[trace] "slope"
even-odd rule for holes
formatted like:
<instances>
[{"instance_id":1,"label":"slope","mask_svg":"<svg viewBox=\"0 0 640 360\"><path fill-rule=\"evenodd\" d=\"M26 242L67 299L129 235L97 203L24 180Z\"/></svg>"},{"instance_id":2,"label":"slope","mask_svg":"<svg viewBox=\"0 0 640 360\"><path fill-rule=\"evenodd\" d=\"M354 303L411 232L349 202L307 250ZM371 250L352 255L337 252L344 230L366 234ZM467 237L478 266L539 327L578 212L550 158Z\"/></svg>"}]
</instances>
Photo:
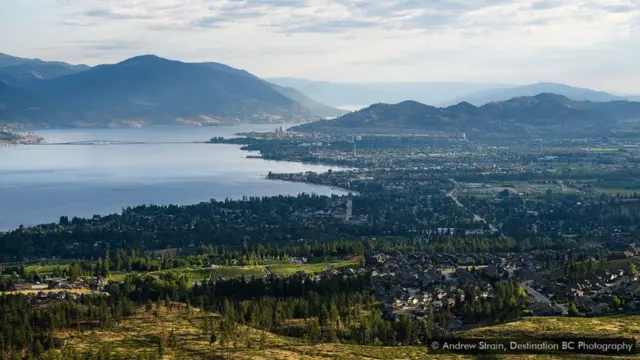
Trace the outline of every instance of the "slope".
<instances>
[{"instance_id":1,"label":"slope","mask_svg":"<svg viewBox=\"0 0 640 360\"><path fill-rule=\"evenodd\" d=\"M300 104L304 107L312 111L320 116L327 118L332 118L346 114L348 111L343 110L328 106L318 102L310 98L301 92L293 88L289 87L280 86L275 84L270 84L273 88L281 94L295 101Z\"/></svg>"},{"instance_id":2,"label":"slope","mask_svg":"<svg viewBox=\"0 0 640 360\"><path fill-rule=\"evenodd\" d=\"M509 323L469 330L458 334L462 337L475 338L507 338L511 337L520 338L538 337L555 338L574 336L575 337L596 337L606 335L640 339L640 315L617 315L591 318L581 317L532 317Z\"/></svg>"},{"instance_id":3,"label":"slope","mask_svg":"<svg viewBox=\"0 0 640 360\"><path fill-rule=\"evenodd\" d=\"M128 359L157 353L159 339L173 331L178 345L165 347L163 359L184 359L203 360L229 358L234 359L280 359L284 360L357 359L476 359L479 355L465 355L430 351L426 346L370 346L334 343L311 345L298 339L286 337L240 325L233 331L227 344L222 343L218 333L218 340L211 346L209 335L203 332L203 323L212 317L216 323L220 319L216 314L200 311L175 304L171 310L163 306L150 312L140 308L136 310L135 315L105 329L96 328L89 331L66 330L57 332L54 337L65 346L57 353L80 355L101 351ZM638 316L623 317L614 316L599 318L570 318L540 317L524 319L506 324L476 329L456 334L465 338L495 339L516 338L575 336L600 336L604 333L637 338ZM484 355L492 359L566 359L568 354L545 354L508 353ZM593 355L572 354L570 358L593 359L603 358ZM616 356L617 359L638 359L632 356Z\"/></svg>"},{"instance_id":4,"label":"slope","mask_svg":"<svg viewBox=\"0 0 640 360\"><path fill-rule=\"evenodd\" d=\"M471 93L457 97L447 102L447 104L453 104L465 101L478 106L493 102L503 101L517 97L533 96L542 93L552 93L565 96L573 100L583 101L604 102L609 101L624 100L626 98L599 91L583 88L575 87L563 84L548 82L541 82L527 85L502 89L492 89Z\"/></svg>"},{"instance_id":5,"label":"slope","mask_svg":"<svg viewBox=\"0 0 640 360\"><path fill-rule=\"evenodd\" d=\"M314 100L303 93L293 88L294 87L281 86L275 83L263 80L252 74L244 70L236 69L227 65L213 62L201 63L201 64L210 68L235 74L244 76L248 76L266 83L271 87L282 95L298 103L307 109L312 111L317 115L324 118L330 118L342 115L348 112L346 111L331 107Z\"/></svg>"},{"instance_id":6,"label":"slope","mask_svg":"<svg viewBox=\"0 0 640 360\"><path fill-rule=\"evenodd\" d=\"M75 353L84 354L106 348L110 349L110 353L125 356L156 353L158 346L158 337L165 336L172 330L180 343L179 347L167 347L163 359L183 359L204 360L220 358L250 359L355 359L376 358L399 359L427 359L434 358L425 347L386 347L339 344L330 344L310 345L298 339L286 337L240 325L235 329L229 342L223 345L219 339L213 347L209 342L210 337L203 332L203 322L211 317L217 320L218 315L193 309L189 312L178 304L171 310L163 306L157 312L157 316L142 309L138 309L133 317L127 318L108 329L78 332L73 330L60 332L55 336L65 344L65 348Z\"/></svg>"},{"instance_id":7,"label":"slope","mask_svg":"<svg viewBox=\"0 0 640 360\"><path fill-rule=\"evenodd\" d=\"M10 86L0 80L0 119L7 118L15 121L26 120L25 116L31 111L36 111L37 107L41 102L40 97L32 92L26 89ZM16 115L20 113L23 115Z\"/></svg>"},{"instance_id":8,"label":"slope","mask_svg":"<svg viewBox=\"0 0 640 360\"><path fill-rule=\"evenodd\" d=\"M279 122L298 122L320 118L296 102L280 94L263 81L252 76L240 75L239 70L207 64L195 64L169 60L150 55L145 55L129 59L114 65L101 65L79 73L38 82L31 89L42 96L39 111L28 112L24 110L11 114L17 117L28 117L33 123L60 126L116 126L126 124L135 126L183 123L197 124L234 123L244 121L260 123Z\"/></svg>"}]
</instances>

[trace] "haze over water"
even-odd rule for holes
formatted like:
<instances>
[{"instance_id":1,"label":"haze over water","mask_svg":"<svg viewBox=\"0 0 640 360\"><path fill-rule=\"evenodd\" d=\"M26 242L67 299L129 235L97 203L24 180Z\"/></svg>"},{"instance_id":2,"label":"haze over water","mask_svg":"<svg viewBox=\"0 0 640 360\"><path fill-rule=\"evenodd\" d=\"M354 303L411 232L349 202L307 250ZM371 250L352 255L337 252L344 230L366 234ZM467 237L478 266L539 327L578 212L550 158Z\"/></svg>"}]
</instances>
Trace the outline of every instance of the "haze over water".
<instances>
[{"instance_id":1,"label":"haze over water","mask_svg":"<svg viewBox=\"0 0 640 360\"><path fill-rule=\"evenodd\" d=\"M267 172L301 172L308 171L323 172L332 167L286 162L280 162L246 158L247 153L235 145L213 144L136 144L132 145L46 145L0 147L0 230L13 229L20 225L31 225L58 221L61 215L82 217L120 212L123 207L144 204L191 204L213 199L220 200L250 196L293 195L305 192L325 195L347 193L341 190L307 184L265 180ZM36 133L51 143L90 140L133 141L205 141L215 136L229 137L238 132L254 130L271 131L276 125L239 125L222 127L164 127L152 128L43 130Z\"/></svg>"}]
</instances>

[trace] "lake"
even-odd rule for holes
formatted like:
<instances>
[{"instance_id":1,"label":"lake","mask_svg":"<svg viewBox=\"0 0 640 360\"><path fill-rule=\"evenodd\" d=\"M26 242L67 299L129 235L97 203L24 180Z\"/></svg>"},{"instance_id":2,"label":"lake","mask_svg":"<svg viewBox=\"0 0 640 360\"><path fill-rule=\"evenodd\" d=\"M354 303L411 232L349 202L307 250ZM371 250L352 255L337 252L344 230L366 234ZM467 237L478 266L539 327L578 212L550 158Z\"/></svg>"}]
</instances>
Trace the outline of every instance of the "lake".
<instances>
[{"instance_id":1,"label":"lake","mask_svg":"<svg viewBox=\"0 0 640 360\"><path fill-rule=\"evenodd\" d=\"M0 230L14 229L21 224L26 226L42 223L57 222L60 216L81 217L118 212L124 207L145 204L192 204L212 199L221 200L228 198L236 199L248 196L294 195L305 192L323 195L347 193L342 190L308 184L265 180L267 172L302 172L307 171L324 172L332 167L288 162L280 162L246 158L247 152L240 150L240 146L221 144L195 144L74 145L43 145L0 147ZM99 140L152 142L171 141L205 141L216 136L230 137L239 132L253 131L272 131L277 125L240 125L215 127L168 127L146 128L45 130L33 131L50 143Z\"/></svg>"}]
</instances>

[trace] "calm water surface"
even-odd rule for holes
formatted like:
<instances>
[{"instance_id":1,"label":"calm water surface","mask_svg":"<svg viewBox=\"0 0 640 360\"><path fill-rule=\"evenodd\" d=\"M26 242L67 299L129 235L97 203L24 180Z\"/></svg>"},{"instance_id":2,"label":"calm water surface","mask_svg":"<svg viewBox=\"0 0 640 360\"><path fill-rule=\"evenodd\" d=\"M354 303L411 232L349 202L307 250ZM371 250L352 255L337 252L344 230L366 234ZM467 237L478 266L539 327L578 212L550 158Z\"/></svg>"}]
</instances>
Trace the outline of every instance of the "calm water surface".
<instances>
[{"instance_id":1,"label":"calm water surface","mask_svg":"<svg viewBox=\"0 0 640 360\"><path fill-rule=\"evenodd\" d=\"M135 144L131 145L47 145L0 147L0 230L12 229L21 224L28 225L58 221L60 216L88 216L118 212L124 207L142 204L192 204L211 199L240 198L244 196L265 196L283 194L315 193L325 195L346 193L340 190L306 184L264 180L268 171L279 172L327 171L330 167L295 163L270 161L244 158L248 153L240 150L239 146L218 144ZM224 127L64 130L45 130L36 132L50 143L92 140L133 141L205 141L215 136L229 137L240 131L272 131L276 126L242 125Z\"/></svg>"}]
</instances>

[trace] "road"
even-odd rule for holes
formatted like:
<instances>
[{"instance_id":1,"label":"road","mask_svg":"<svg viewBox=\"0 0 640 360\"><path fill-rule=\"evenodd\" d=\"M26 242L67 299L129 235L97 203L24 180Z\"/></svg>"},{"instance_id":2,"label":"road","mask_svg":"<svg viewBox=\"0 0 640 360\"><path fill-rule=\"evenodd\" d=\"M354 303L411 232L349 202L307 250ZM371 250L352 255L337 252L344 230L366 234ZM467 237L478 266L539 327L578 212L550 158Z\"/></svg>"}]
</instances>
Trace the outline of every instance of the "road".
<instances>
[{"instance_id":1,"label":"road","mask_svg":"<svg viewBox=\"0 0 640 360\"><path fill-rule=\"evenodd\" d=\"M571 188L566 185L563 180L557 180L557 183L560 187L562 192L566 193L574 191L577 193L579 193L582 191L575 189Z\"/></svg>"},{"instance_id":2,"label":"road","mask_svg":"<svg viewBox=\"0 0 640 360\"><path fill-rule=\"evenodd\" d=\"M453 179L448 180L454 184L454 189L447 193L446 196L451 198L455 202L457 206L466 209L466 207L458 200L457 195L461 187L458 182ZM477 214L473 214L473 221L487 223L492 233L500 233L500 237L504 236L498 228L491 223L489 223L482 217Z\"/></svg>"},{"instance_id":3,"label":"road","mask_svg":"<svg viewBox=\"0 0 640 360\"><path fill-rule=\"evenodd\" d=\"M531 296L534 300L536 302L551 304L551 302L548 298L529 286L530 281L524 281L519 284L521 288L525 290L529 296Z\"/></svg>"}]
</instances>

